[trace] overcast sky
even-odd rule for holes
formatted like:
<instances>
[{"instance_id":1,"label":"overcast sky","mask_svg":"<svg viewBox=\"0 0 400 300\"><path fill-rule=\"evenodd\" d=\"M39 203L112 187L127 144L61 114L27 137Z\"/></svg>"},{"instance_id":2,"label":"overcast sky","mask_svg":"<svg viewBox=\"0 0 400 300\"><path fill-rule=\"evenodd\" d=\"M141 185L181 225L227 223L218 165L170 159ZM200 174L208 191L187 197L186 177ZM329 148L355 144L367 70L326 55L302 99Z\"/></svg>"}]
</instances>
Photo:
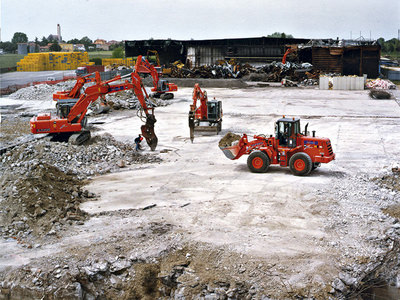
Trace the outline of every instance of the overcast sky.
<instances>
[{"instance_id":1,"label":"overcast sky","mask_svg":"<svg viewBox=\"0 0 400 300\"><path fill-rule=\"evenodd\" d=\"M29 40L55 34L57 24L61 24L61 36L65 40L87 36L93 40L99 38L110 40L161 39L202 39L255 37L266 36L274 32L284 32L298 38L332 38L349 39L352 32L352 38L365 37L375 39L382 37L386 39L397 38L400 27L400 0L384 0L378 1L362 0L240 0L219 1L215 0L77 0L1 0L1 41L10 41L15 32L25 32Z\"/></svg>"}]
</instances>

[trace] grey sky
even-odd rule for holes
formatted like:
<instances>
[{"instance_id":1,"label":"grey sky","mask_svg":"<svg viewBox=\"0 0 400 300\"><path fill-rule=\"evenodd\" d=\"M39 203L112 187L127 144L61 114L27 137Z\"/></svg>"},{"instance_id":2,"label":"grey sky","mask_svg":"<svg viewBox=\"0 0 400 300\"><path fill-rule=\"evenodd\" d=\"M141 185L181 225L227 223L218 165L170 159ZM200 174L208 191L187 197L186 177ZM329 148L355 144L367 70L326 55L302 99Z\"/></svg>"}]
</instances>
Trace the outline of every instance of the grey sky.
<instances>
[{"instance_id":1,"label":"grey sky","mask_svg":"<svg viewBox=\"0 0 400 300\"><path fill-rule=\"evenodd\" d=\"M121 40L146 39L153 38L192 39L233 38L266 36L274 32L285 32L299 38L350 38L350 31L353 38L359 38L360 32L364 38L370 38L370 31L373 39L381 37L388 39L397 37L400 26L400 0L383 0L379 1L361 0L251 0L247 1L239 0L222 1L214 0L147 0L1 0L1 41L9 41L15 32L25 32L30 40L51 34L56 34L56 24L60 23L63 40L87 36L92 39Z\"/></svg>"}]
</instances>

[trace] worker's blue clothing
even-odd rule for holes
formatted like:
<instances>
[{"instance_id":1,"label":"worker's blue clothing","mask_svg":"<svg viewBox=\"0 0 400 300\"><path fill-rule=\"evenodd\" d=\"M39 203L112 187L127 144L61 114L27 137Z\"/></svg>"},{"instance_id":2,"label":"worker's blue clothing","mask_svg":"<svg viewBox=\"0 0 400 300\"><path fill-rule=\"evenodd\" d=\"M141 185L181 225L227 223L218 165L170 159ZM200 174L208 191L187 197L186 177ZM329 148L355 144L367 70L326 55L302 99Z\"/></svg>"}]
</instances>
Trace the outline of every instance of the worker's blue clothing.
<instances>
[{"instance_id":1,"label":"worker's blue clothing","mask_svg":"<svg viewBox=\"0 0 400 300\"><path fill-rule=\"evenodd\" d=\"M140 144L143 139L144 138L140 136L138 137L134 140L136 145L135 150L137 151L142 150L141 146Z\"/></svg>"}]
</instances>

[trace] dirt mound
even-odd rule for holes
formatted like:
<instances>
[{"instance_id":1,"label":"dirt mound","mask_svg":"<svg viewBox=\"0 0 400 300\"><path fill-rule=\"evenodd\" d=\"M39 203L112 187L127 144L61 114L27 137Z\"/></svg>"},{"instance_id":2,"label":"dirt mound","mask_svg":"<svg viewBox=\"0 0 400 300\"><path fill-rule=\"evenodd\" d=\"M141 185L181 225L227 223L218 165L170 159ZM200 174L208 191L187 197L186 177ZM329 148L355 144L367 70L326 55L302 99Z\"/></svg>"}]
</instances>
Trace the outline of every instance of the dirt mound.
<instances>
[{"instance_id":1,"label":"dirt mound","mask_svg":"<svg viewBox=\"0 0 400 300\"><path fill-rule=\"evenodd\" d=\"M155 162L160 162L159 158L153 155L144 155L136 152L131 144L118 142L111 135L101 135L92 139L90 145L73 145L66 143L51 142L44 139L33 141L17 146L0 156L1 163L0 168L1 175L0 180L2 187L0 194L3 199L2 204L3 214L0 214L0 232L4 238L13 237L25 240L32 236L41 236L45 234L56 234L64 225L83 221L87 215L79 209L79 204L87 198L91 198L95 196L87 191L82 191L81 187L89 175L101 174L119 171L127 165Z\"/></svg>"},{"instance_id":2,"label":"dirt mound","mask_svg":"<svg viewBox=\"0 0 400 300\"><path fill-rule=\"evenodd\" d=\"M74 176L65 174L55 167L45 163L31 164L22 174L10 174L2 176L3 195L2 208L4 212L0 217L1 235L5 238L10 237L23 240L31 235L38 236L46 234L52 235L60 230L61 225L70 224L77 222L82 222L86 217L86 213L79 209L79 205L85 198L95 196L81 190L83 182L78 180Z\"/></svg>"},{"instance_id":3,"label":"dirt mound","mask_svg":"<svg viewBox=\"0 0 400 300\"><path fill-rule=\"evenodd\" d=\"M232 144L236 141L240 140L241 136L230 132L228 132L219 142L219 147L227 147L232 146Z\"/></svg>"}]
</instances>

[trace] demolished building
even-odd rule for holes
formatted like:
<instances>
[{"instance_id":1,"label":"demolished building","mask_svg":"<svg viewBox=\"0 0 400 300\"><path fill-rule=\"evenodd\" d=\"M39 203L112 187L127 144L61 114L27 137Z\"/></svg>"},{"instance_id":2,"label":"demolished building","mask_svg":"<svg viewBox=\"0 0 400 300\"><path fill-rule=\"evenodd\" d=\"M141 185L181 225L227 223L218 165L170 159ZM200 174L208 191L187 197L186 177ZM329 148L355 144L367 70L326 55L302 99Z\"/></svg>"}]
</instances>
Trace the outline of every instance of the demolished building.
<instances>
[{"instance_id":1,"label":"demolished building","mask_svg":"<svg viewBox=\"0 0 400 300\"><path fill-rule=\"evenodd\" d=\"M339 73L343 75L355 75L362 76L366 73L369 78L376 78L379 74L380 45L374 41L351 41L326 39L322 40L317 40L293 38L280 38L260 37L256 38L215 39L205 40L147 40L125 41L125 51L127 58L146 54L148 50L157 50L162 66L179 60L189 67L198 67L206 65L212 65L221 60L228 61L232 59L241 64L261 65L275 61L281 61L288 46L296 45L298 49L297 62L307 62L312 64L316 70L326 73Z\"/></svg>"},{"instance_id":2,"label":"demolished building","mask_svg":"<svg viewBox=\"0 0 400 300\"><path fill-rule=\"evenodd\" d=\"M380 52L381 48L379 44L374 41L351 41L337 40L332 42L320 41L310 41L308 44L298 45L298 59L303 62L308 62L312 64L314 68L326 73L338 73L344 75L355 75L362 76L366 73L368 78L378 78L379 72Z\"/></svg>"}]
</instances>

